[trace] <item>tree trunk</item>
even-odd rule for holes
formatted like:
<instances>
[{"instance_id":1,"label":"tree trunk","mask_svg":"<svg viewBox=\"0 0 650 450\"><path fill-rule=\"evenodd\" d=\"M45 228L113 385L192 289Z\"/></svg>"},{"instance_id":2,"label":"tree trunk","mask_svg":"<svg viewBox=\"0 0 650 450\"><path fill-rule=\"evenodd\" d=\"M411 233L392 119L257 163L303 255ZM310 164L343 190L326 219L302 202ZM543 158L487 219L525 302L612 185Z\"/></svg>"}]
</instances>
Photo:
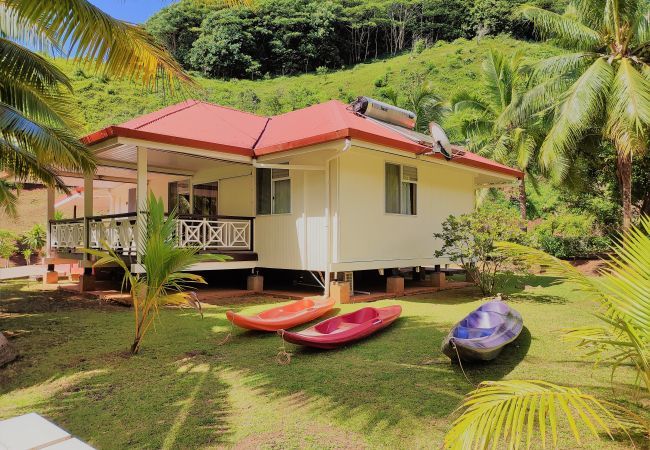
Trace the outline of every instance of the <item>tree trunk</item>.
<instances>
[{"instance_id":1,"label":"tree trunk","mask_svg":"<svg viewBox=\"0 0 650 450\"><path fill-rule=\"evenodd\" d=\"M0 367L1 367L10 362L14 360L18 356L15 350L4 335L0 331Z\"/></svg>"},{"instance_id":2,"label":"tree trunk","mask_svg":"<svg viewBox=\"0 0 650 450\"><path fill-rule=\"evenodd\" d=\"M525 180L522 178L519 184L519 203L521 218L524 223L524 227L527 228L527 197L525 184Z\"/></svg>"},{"instance_id":3,"label":"tree trunk","mask_svg":"<svg viewBox=\"0 0 650 450\"><path fill-rule=\"evenodd\" d=\"M623 211L622 231L627 232L631 226L632 222L632 158L630 154L624 155L619 153L617 160L617 173L621 194L621 199Z\"/></svg>"}]
</instances>

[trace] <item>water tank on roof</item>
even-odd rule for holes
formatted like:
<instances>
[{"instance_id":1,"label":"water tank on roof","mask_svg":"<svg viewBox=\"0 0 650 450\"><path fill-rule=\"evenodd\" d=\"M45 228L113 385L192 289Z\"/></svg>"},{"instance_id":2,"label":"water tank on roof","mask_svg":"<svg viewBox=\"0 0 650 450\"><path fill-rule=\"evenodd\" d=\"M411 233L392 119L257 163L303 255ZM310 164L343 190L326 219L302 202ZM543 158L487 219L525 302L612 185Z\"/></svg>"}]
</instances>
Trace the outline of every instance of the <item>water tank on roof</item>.
<instances>
[{"instance_id":1,"label":"water tank on roof","mask_svg":"<svg viewBox=\"0 0 650 450\"><path fill-rule=\"evenodd\" d=\"M410 129L415 129L416 117L415 113L365 96L361 96L354 101L351 106L353 112L378 120Z\"/></svg>"}]
</instances>

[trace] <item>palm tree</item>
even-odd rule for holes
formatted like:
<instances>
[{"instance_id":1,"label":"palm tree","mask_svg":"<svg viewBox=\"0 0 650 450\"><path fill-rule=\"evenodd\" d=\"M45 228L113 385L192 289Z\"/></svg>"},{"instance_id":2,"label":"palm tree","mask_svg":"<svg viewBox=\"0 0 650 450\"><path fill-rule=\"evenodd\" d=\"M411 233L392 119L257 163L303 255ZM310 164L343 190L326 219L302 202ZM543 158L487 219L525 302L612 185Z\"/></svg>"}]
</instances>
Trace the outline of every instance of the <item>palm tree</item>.
<instances>
[{"instance_id":1,"label":"palm tree","mask_svg":"<svg viewBox=\"0 0 650 450\"><path fill-rule=\"evenodd\" d=\"M95 266L110 264L120 266L124 272L123 285L129 287L133 303L134 321L134 338L131 348L131 353L137 353L146 334L155 320L161 306L169 304L179 304L188 303L193 306L200 306L191 293L186 291L192 283L206 284L201 276L186 272L194 264L204 261L227 261L230 257L219 255L198 255L199 248L185 247L178 247L176 235L177 224L176 211L171 212L166 218L162 199L157 199L152 192L148 200L146 222L139 226L138 253L145 271L141 274L134 274L121 256L104 243L104 251L85 249L85 252L98 257Z\"/></svg>"},{"instance_id":2,"label":"palm tree","mask_svg":"<svg viewBox=\"0 0 650 450\"><path fill-rule=\"evenodd\" d=\"M569 153L578 149L583 139L594 134L613 144L617 153L617 167L623 211L623 230L628 230L632 222L632 207L631 190L633 157L646 150L650 117L650 7L645 0L575 0L575 5L563 15L532 6L523 6L518 13L531 22L542 36L554 39L557 44L572 52L549 58L539 64L535 70L543 80L564 79L569 81L562 90L562 95L555 104L553 124L540 148L540 158L545 167L557 166L561 169L566 167Z\"/></svg>"},{"instance_id":3,"label":"palm tree","mask_svg":"<svg viewBox=\"0 0 650 450\"><path fill-rule=\"evenodd\" d=\"M69 78L49 60L30 49L36 48L52 55L65 55L82 64L113 77L137 80L148 86L159 84L170 86L178 80L185 82L191 81L170 54L139 26L114 19L86 0L0 0L0 206L9 213L16 212L12 206L17 201L7 178L36 180L65 190L65 186L56 173L57 169L88 173L94 172L94 158L78 139L79 125L71 96L72 88Z\"/></svg>"},{"instance_id":4,"label":"palm tree","mask_svg":"<svg viewBox=\"0 0 650 450\"><path fill-rule=\"evenodd\" d=\"M544 265L549 274L572 282L601 303L601 309L596 315L601 321L601 326L581 327L566 331L564 339L576 342L601 364L610 364L613 382L615 372L622 366L634 368L638 386L646 395L650 395L650 274L650 218L641 218L640 228L632 226L612 249L612 257L606 270L597 278L587 277L567 262L553 257L541 251L511 243L502 243L497 245L503 253L533 266ZM614 429L627 429L631 422L642 427L646 434L650 434L650 419L636 415L618 405L599 400L574 388L567 388L541 381L529 380L525 381L512 380L482 383L478 389L468 394L461 408L462 414L455 422L445 440L447 448L485 448L492 445L497 446L501 440L516 448L526 435L527 447L537 431L544 441L547 429L552 435L554 447L557 443L558 415L564 415L578 443L580 438L576 422L582 422L596 437L600 431L612 436ZM460 441L466 447L453 447Z\"/></svg>"},{"instance_id":5,"label":"palm tree","mask_svg":"<svg viewBox=\"0 0 650 450\"><path fill-rule=\"evenodd\" d=\"M390 87L382 90L381 94L383 98L392 104L416 113L416 119L415 130L421 132L428 132L428 126L430 122L439 122L449 113L449 108L436 91L432 84L421 74L412 74L407 77L407 81L400 86L400 93Z\"/></svg>"},{"instance_id":6,"label":"palm tree","mask_svg":"<svg viewBox=\"0 0 650 450\"><path fill-rule=\"evenodd\" d=\"M540 118L517 115L515 110L524 97L521 90L525 85L527 77L520 53L516 53L510 58L497 50L490 50L482 65L483 79L486 95L480 95L466 91L462 91L454 96L452 103L453 110L457 113L468 111L474 114L462 122L462 132L466 139L470 150L496 159L503 163L516 165L519 169L531 175L529 170L531 159L538 146L540 123ZM522 220L526 220L526 203L527 199L525 185L522 179L519 194L519 202Z\"/></svg>"}]
</instances>

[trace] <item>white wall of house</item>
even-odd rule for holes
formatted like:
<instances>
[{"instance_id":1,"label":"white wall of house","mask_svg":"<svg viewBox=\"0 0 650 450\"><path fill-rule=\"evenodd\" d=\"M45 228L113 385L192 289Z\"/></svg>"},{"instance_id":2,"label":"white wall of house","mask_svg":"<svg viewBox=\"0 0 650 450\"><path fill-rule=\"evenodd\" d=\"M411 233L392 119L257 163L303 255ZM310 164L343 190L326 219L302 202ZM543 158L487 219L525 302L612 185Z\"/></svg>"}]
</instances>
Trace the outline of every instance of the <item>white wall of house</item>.
<instances>
[{"instance_id":1,"label":"white wall of house","mask_svg":"<svg viewBox=\"0 0 650 450\"><path fill-rule=\"evenodd\" d=\"M257 215L255 221L255 248L258 254L258 267L321 271L325 270L327 250L326 246L325 209L325 170L291 170L291 213L284 214ZM325 161L344 145L338 142L328 147L309 153L298 154L272 163L286 163L296 165L325 167Z\"/></svg>"},{"instance_id":2,"label":"white wall of house","mask_svg":"<svg viewBox=\"0 0 650 450\"><path fill-rule=\"evenodd\" d=\"M358 147L354 147L338 159L337 177L333 208L333 245L332 270L337 271L429 265L449 262L445 259L435 259L433 255L439 246L432 234L441 230L441 222L451 214L460 214L472 211L475 203L475 176L471 171L445 164ZM385 163L393 163L416 167L418 172L417 193L417 215L392 214L386 213L385 200Z\"/></svg>"}]
</instances>

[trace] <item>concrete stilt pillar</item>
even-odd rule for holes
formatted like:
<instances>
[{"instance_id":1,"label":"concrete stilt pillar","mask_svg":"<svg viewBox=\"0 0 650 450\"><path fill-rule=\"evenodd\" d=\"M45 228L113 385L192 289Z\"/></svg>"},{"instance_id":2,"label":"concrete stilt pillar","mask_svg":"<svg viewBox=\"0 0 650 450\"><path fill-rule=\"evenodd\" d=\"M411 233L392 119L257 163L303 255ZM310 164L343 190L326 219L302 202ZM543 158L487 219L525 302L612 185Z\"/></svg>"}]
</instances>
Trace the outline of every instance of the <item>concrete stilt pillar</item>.
<instances>
[{"instance_id":1,"label":"concrete stilt pillar","mask_svg":"<svg viewBox=\"0 0 650 450\"><path fill-rule=\"evenodd\" d=\"M263 285L264 277L255 273L254 275L249 275L247 279L247 290L256 293L263 293Z\"/></svg>"},{"instance_id":2,"label":"concrete stilt pillar","mask_svg":"<svg viewBox=\"0 0 650 450\"><path fill-rule=\"evenodd\" d=\"M400 276L391 276L387 278L387 283L386 292L392 294L400 295L404 294L404 278Z\"/></svg>"},{"instance_id":3,"label":"concrete stilt pillar","mask_svg":"<svg viewBox=\"0 0 650 450\"><path fill-rule=\"evenodd\" d=\"M351 303L351 291L349 282L341 281L334 281L330 283L330 292L329 297L335 301L335 303L346 304Z\"/></svg>"}]
</instances>

